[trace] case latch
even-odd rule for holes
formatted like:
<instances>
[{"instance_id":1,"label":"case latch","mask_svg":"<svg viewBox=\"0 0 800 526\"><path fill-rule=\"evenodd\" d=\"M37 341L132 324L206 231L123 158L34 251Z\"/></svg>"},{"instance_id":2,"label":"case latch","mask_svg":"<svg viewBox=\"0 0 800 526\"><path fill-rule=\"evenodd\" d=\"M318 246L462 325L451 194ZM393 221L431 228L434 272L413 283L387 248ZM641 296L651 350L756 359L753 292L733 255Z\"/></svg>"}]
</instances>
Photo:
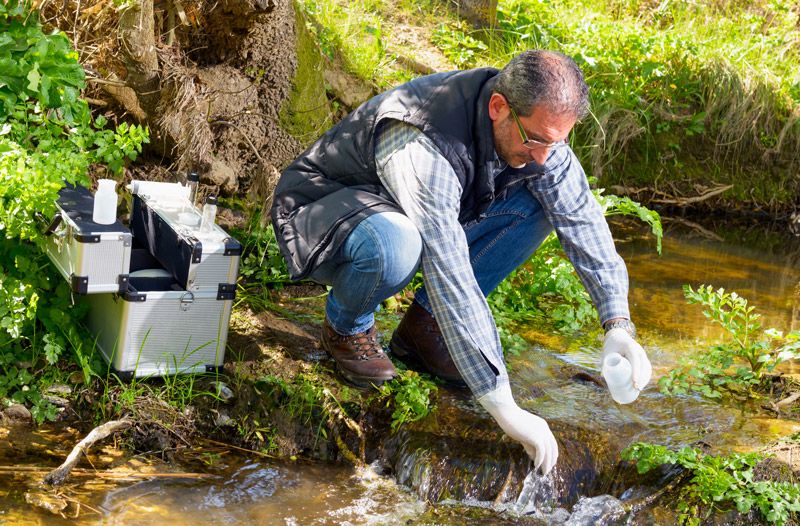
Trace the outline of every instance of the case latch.
<instances>
[{"instance_id":1,"label":"case latch","mask_svg":"<svg viewBox=\"0 0 800 526\"><path fill-rule=\"evenodd\" d=\"M182 295L180 299L180 307L182 311L188 311L194 301L194 296L192 292L187 292Z\"/></svg>"}]
</instances>

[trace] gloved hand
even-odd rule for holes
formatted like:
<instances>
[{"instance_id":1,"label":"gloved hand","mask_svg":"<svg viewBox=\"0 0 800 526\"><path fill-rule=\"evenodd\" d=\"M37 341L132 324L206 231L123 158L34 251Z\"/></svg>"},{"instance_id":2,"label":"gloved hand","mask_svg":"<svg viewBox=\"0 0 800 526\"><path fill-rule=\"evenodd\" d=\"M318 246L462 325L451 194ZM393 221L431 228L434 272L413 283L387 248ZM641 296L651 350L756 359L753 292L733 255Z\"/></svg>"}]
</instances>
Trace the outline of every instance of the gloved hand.
<instances>
[{"instance_id":1,"label":"gloved hand","mask_svg":"<svg viewBox=\"0 0 800 526\"><path fill-rule=\"evenodd\" d=\"M652 368L649 360L644 350L624 328L613 328L606 333L601 360L601 365L607 354L612 353L618 353L627 359L630 363L632 367L632 378L634 389L642 390L650 381L652 374Z\"/></svg>"},{"instance_id":2,"label":"gloved hand","mask_svg":"<svg viewBox=\"0 0 800 526\"><path fill-rule=\"evenodd\" d=\"M520 442L534 463L535 469L541 469L542 475L547 475L555 465L558 455L558 445L548 425L545 420L518 407L513 398L510 387L506 382L494 390L478 399L481 404L497 422L503 431L512 438Z\"/></svg>"}]
</instances>

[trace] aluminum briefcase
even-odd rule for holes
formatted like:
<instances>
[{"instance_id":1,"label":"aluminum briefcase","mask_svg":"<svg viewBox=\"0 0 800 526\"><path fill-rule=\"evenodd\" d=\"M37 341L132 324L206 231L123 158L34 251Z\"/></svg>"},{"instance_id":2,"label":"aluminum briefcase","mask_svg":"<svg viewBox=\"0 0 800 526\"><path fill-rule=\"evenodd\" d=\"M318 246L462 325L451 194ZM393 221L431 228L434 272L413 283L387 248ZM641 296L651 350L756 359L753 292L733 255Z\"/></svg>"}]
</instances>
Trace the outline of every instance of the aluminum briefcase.
<instances>
[{"instance_id":1,"label":"aluminum briefcase","mask_svg":"<svg viewBox=\"0 0 800 526\"><path fill-rule=\"evenodd\" d=\"M70 284L73 291L82 294L90 294L125 291L127 289L132 239L131 231L118 220L110 225L102 225L92 221L94 198L87 188L77 186L69 186L60 190L57 202L57 211L45 233L46 237L45 251L61 274Z\"/></svg>"},{"instance_id":2,"label":"aluminum briefcase","mask_svg":"<svg viewBox=\"0 0 800 526\"><path fill-rule=\"evenodd\" d=\"M88 326L97 337L97 346L116 374L124 378L206 372L219 369L223 364L233 298L223 299L214 291L184 291L165 269L147 269L143 271L133 271L125 292L87 296L84 301L89 302ZM146 277L139 277L144 272Z\"/></svg>"}]
</instances>

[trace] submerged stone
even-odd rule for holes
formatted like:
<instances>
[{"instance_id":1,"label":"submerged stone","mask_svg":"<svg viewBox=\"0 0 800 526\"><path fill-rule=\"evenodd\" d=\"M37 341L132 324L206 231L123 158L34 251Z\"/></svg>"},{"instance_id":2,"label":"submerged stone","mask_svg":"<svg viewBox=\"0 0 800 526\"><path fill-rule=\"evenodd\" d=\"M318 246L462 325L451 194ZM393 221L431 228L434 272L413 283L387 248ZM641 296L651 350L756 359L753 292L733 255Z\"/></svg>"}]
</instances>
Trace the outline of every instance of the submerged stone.
<instances>
[{"instance_id":1,"label":"submerged stone","mask_svg":"<svg viewBox=\"0 0 800 526\"><path fill-rule=\"evenodd\" d=\"M3 420L10 424L30 424L33 420L30 412L23 404L13 404L2 411Z\"/></svg>"},{"instance_id":2,"label":"submerged stone","mask_svg":"<svg viewBox=\"0 0 800 526\"><path fill-rule=\"evenodd\" d=\"M523 491L525 481L534 466L520 444L506 437L490 416L464 393L444 391L439 398L437 411L425 420L407 426L386 441L385 450L399 482L410 487L423 499L434 502L450 499L461 501L489 501L495 503L515 502ZM560 453L557 466L537 493L537 504L553 507L573 505L581 496L597 494L603 484L607 482L617 462L617 451L609 446L607 436L565 422L551 421L550 426L558 440Z\"/></svg>"}]
</instances>

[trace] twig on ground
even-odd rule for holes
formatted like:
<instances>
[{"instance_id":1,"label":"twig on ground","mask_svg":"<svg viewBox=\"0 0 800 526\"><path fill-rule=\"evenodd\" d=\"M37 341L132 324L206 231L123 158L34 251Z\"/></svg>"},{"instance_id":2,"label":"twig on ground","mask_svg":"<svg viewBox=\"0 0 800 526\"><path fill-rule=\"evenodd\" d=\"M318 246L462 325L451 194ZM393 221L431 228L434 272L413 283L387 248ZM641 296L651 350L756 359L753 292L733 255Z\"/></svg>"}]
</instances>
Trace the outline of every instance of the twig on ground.
<instances>
[{"instance_id":1,"label":"twig on ground","mask_svg":"<svg viewBox=\"0 0 800 526\"><path fill-rule=\"evenodd\" d=\"M83 439L75 446L63 464L45 476L44 481L46 484L54 486L61 485L66 479L80 458L81 454L86 452L94 443L105 438L114 433L129 428L132 424L131 420L120 420L110 421L95 428Z\"/></svg>"},{"instance_id":2,"label":"twig on ground","mask_svg":"<svg viewBox=\"0 0 800 526\"><path fill-rule=\"evenodd\" d=\"M100 471L92 469L79 468L75 468L70 471L70 475L78 477L84 476L99 479L130 481L153 478L180 479L195 479L216 478L217 476L212 474L185 472L140 472L125 470L112 470ZM9 465L10 466L0 466L0 475L8 474L11 475L17 475L21 473L31 473L33 476L46 471L50 472L50 467Z\"/></svg>"},{"instance_id":3,"label":"twig on ground","mask_svg":"<svg viewBox=\"0 0 800 526\"><path fill-rule=\"evenodd\" d=\"M506 493L512 483L514 471L513 467L510 467L507 476L498 494L493 502L493 506L497 506L502 503Z\"/></svg>"}]
</instances>

